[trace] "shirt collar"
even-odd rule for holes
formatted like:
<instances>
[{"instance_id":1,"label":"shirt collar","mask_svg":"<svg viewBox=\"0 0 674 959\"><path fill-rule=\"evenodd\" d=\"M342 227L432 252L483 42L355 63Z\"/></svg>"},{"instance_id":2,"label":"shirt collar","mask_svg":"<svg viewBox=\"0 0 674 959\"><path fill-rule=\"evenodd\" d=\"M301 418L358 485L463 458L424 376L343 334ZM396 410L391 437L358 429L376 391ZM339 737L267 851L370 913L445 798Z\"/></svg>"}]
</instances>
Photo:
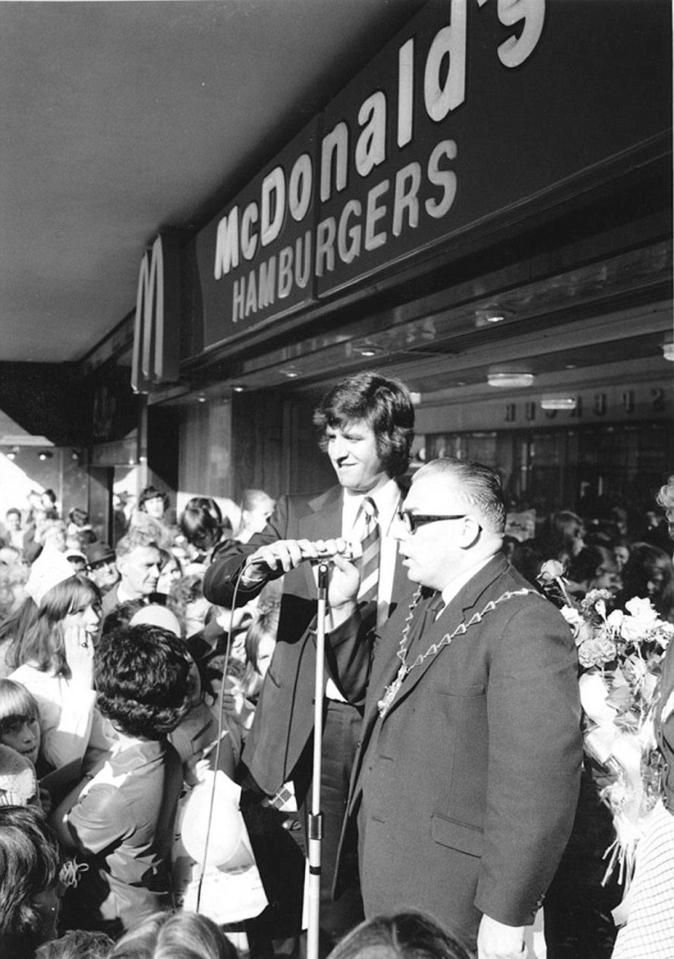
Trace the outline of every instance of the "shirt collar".
<instances>
[{"instance_id":1,"label":"shirt collar","mask_svg":"<svg viewBox=\"0 0 674 959\"><path fill-rule=\"evenodd\" d=\"M343 516L344 526L353 527L362 502L366 496L371 498L376 505L379 525L384 533L388 531L401 498L400 489L396 481L388 477L383 477L381 482L372 490L365 493L354 493L348 490L344 490L343 507Z\"/></svg>"},{"instance_id":2,"label":"shirt collar","mask_svg":"<svg viewBox=\"0 0 674 959\"><path fill-rule=\"evenodd\" d=\"M493 559L494 554L479 559L472 565L453 578L442 590L442 598L446 606L455 598L463 587L484 567Z\"/></svg>"}]
</instances>

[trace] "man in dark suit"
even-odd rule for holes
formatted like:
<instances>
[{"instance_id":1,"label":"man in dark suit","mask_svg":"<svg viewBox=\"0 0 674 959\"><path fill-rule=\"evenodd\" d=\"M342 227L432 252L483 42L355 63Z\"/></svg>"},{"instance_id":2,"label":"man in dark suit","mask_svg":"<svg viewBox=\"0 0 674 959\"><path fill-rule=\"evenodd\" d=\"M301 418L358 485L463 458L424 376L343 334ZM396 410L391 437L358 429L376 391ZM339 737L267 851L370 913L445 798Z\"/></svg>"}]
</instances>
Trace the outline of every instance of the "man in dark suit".
<instances>
[{"instance_id":1,"label":"man in dark suit","mask_svg":"<svg viewBox=\"0 0 674 959\"><path fill-rule=\"evenodd\" d=\"M311 782L314 680L315 676L315 637L308 631L317 610L316 573L308 560L316 556L316 543L325 540L366 541L370 564L359 600L379 622L387 617L406 578L397 558L396 540L388 534L402 497L398 480L407 470L415 416L408 391L401 383L367 371L340 381L323 399L314 416L322 448L328 453L339 484L316 498L282 496L266 527L244 544L232 542L222 548L204 576L204 596L218 606L240 605L258 594L269 579L285 574L277 643L242 756L250 778L265 794L274 795L288 780L293 782L298 803L305 802ZM362 701L347 699L334 672L332 651L327 652L321 802L323 817L321 916L322 948L327 949L362 917L354 850L354 880L335 903L330 898L330 888L347 795L351 766L361 725Z\"/></svg>"},{"instance_id":2,"label":"man in dark suit","mask_svg":"<svg viewBox=\"0 0 674 959\"><path fill-rule=\"evenodd\" d=\"M415 908L429 914L483 959L513 959L522 955L524 927L533 921L568 840L576 807L582 754L576 654L569 628L557 610L509 565L501 551L505 514L499 479L491 469L455 460L436 460L422 467L415 476L394 530L410 581L419 585L409 605L402 603L377 636L373 664L357 631L359 616L355 600L359 574L353 565L337 557L328 592L335 629L331 639L339 661L348 662L347 695L359 697L367 687L361 742L354 763L345 835L357 824L362 892L366 916ZM363 660L358 672L354 656Z\"/></svg>"}]
</instances>

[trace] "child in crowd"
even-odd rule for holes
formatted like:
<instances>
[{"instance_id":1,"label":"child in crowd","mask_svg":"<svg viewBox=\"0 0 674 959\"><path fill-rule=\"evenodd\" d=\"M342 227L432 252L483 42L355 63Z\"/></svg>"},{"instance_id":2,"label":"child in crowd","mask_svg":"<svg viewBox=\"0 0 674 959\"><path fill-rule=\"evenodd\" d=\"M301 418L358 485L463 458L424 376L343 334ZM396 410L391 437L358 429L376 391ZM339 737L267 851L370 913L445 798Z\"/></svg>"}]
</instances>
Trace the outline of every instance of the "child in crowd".
<instances>
[{"instance_id":1,"label":"child in crowd","mask_svg":"<svg viewBox=\"0 0 674 959\"><path fill-rule=\"evenodd\" d=\"M20 683L7 679L0 679L0 744L10 747L28 758L36 768L40 766L39 775L47 772L48 768L39 755L41 738L39 719L39 710L37 702L28 689Z\"/></svg>"},{"instance_id":2,"label":"child in crowd","mask_svg":"<svg viewBox=\"0 0 674 959\"><path fill-rule=\"evenodd\" d=\"M0 806L16 806L39 805L37 780L34 767L28 758L8 746L0 745Z\"/></svg>"},{"instance_id":3,"label":"child in crowd","mask_svg":"<svg viewBox=\"0 0 674 959\"><path fill-rule=\"evenodd\" d=\"M220 930L217 925L205 916L189 912L181 912L177 914L163 913L152 916L139 926L119 940L110 955L110 959L149 959L161 956L167 957L188 956L192 959L236 959L237 951Z\"/></svg>"},{"instance_id":4,"label":"child in crowd","mask_svg":"<svg viewBox=\"0 0 674 959\"><path fill-rule=\"evenodd\" d=\"M42 755L40 718L38 702L29 690L21 683L8 679L0 679L0 744L11 748L26 758L35 769L40 783L40 801L45 812L49 813L53 803L57 803L81 776L79 761L73 761L55 771Z\"/></svg>"},{"instance_id":5,"label":"child in crowd","mask_svg":"<svg viewBox=\"0 0 674 959\"><path fill-rule=\"evenodd\" d=\"M76 888L69 889L64 900L65 928L99 929L114 936L169 903L168 864L176 804L182 781L181 762L166 738L189 709L190 691L188 680L191 662L182 642L166 629L148 625L129 626L101 639L95 655L95 676L101 712L108 718L119 735L110 753L61 804L51 819L65 848L84 856L89 867Z\"/></svg>"}]
</instances>

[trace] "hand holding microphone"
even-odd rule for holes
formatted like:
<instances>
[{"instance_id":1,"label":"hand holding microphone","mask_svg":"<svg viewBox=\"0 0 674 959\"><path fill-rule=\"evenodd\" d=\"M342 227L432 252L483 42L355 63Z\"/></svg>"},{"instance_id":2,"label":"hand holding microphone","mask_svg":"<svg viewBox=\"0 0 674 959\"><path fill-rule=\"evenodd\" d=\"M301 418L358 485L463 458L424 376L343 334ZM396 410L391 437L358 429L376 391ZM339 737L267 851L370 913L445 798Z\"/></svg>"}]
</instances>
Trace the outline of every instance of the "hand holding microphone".
<instances>
[{"instance_id":1,"label":"hand holding microphone","mask_svg":"<svg viewBox=\"0 0 674 959\"><path fill-rule=\"evenodd\" d=\"M295 568L302 562L309 561L313 563L355 559L360 555L360 544L350 543L342 538L315 541L305 540L281 540L260 548L250 555L247 559L242 579L245 584L252 585L265 581L271 572L284 573Z\"/></svg>"}]
</instances>

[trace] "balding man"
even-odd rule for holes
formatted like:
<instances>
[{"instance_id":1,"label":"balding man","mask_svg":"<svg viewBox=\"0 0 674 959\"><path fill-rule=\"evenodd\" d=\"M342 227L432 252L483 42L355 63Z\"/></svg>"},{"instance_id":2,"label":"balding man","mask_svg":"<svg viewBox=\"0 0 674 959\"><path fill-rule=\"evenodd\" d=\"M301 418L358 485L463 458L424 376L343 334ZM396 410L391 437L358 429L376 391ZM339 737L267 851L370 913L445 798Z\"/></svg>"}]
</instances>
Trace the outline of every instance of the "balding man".
<instances>
[{"instance_id":1,"label":"balding man","mask_svg":"<svg viewBox=\"0 0 674 959\"><path fill-rule=\"evenodd\" d=\"M336 557L329 595L335 627L331 645L350 667L343 677L349 695L359 695L358 684L368 685L361 740L354 764L345 830L358 826L361 883L366 916L416 908L432 916L482 959L513 959L522 955L524 927L533 921L568 840L576 807L582 754L576 656L570 630L558 611L509 565L501 550L505 513L499 478L490 468L453 460L435 460L417 471L393 531L409 578L417 587L408 605L403 602L379 632L370 669L367 643L350 647L348 637L356 638L358 572L354 565ZM354 650L362 649L362 669L354 673Z\"/></svg>"}]
</instances>

